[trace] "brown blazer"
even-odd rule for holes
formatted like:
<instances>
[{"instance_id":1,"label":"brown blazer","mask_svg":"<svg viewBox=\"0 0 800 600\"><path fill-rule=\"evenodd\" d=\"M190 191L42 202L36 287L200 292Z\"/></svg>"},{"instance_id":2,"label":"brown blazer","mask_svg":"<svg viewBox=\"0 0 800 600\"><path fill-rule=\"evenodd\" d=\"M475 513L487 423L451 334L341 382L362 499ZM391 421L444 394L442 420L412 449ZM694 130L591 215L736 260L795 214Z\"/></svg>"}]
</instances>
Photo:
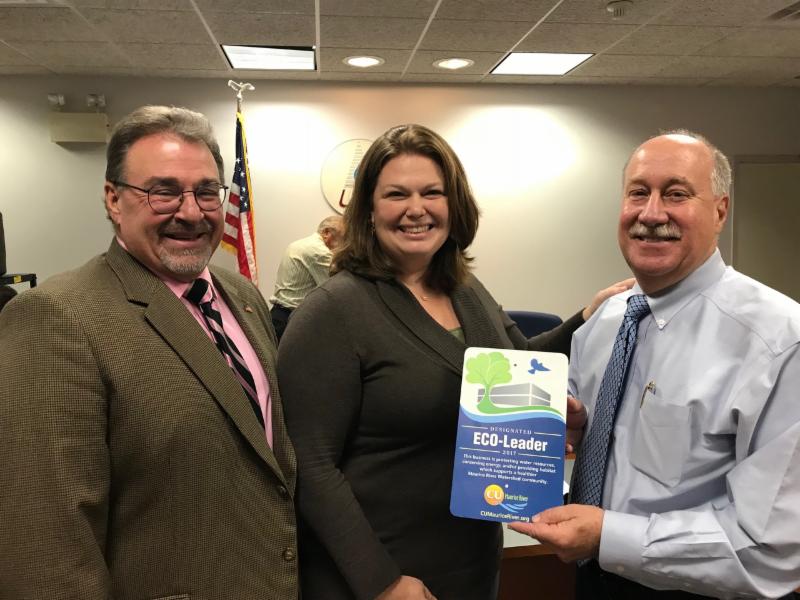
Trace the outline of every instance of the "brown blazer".
<instances>
[{"instance_id":1,"label":"brown blazer","mask_svg":"<svg viewBox=\"0 0 800 600\"><path fill-rule=\"evenodd\" d=\"M261 360L271 387L275 447L271 451L242 389L212 342L172 291L113 241L107 253L20 296L0 314L0 599L237 599L292 600L298 597L294 495L297 463L286 432L274 366L276 349L267 306L257 289L238 275L212 268L212 276Z\"/></svg>"}]
</instances>

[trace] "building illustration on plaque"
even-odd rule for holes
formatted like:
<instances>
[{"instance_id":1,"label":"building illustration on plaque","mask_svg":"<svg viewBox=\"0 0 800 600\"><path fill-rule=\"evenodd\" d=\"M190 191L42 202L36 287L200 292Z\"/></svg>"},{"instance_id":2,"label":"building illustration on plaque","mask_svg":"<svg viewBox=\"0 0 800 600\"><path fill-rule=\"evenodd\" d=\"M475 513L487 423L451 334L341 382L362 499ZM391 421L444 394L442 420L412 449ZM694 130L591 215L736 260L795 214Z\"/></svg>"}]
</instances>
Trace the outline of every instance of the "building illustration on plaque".
<instances>
[{"instance_id":1,"label":"building illustration on plaque","mask_svg":"<svg viewBox=\"0 0 800 600\"><path fill-rule=\"evenodd\" d=\"M533 383L521 383L517 384L501 385L492 388L489 394L489 400L495 405L499 407L512 407L543 406L550 407L551 403L551 395L545 390ZM478 403L482 399L485 394L485 389L482 388L478 390Z\"/></svg>"},{"instance_id":2,"label":"building illustration on plaque","mask_svg":"<svg viewBox=\"0 0 800 600\"><path fill-rule=\"evenodd\" d=\"M545 389L546 385L542 373L549 374L550 370L544 363L536 358L525 362L522 368L504 353L499 351L477 353L465 360L465 379L466 383L482 385L475 390L477 397L477 404L470 406L461 405L470 412L485 415L498 415L521 412L549 412L563 417L562 412L553 407L551 392ZM537 383L533 383L532 379L538 372ZM528 370L528 363L533 368Z\"/></svg>"}]
</instances>

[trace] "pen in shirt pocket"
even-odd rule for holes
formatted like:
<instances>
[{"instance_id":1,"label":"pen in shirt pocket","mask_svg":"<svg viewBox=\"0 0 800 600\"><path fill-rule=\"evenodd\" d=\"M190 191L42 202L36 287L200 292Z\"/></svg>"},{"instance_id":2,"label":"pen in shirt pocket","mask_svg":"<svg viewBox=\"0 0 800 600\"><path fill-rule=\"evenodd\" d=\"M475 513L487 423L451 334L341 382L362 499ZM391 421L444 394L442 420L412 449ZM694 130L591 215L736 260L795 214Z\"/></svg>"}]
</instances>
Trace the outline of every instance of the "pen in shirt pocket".
<instances>
[{"instance_id":1,"label":"pen in shirt pocket","mask_svg":"<svg viewBox=\"0 0 800 600\"><path fill-rule=\"evenodd\" d=\"M642 394L640 404L640 409L643 405L646 397L648 393L655 394L656 390L656 385L654 381L650 381L645 387Z\"/></svg>"}]
</instances>

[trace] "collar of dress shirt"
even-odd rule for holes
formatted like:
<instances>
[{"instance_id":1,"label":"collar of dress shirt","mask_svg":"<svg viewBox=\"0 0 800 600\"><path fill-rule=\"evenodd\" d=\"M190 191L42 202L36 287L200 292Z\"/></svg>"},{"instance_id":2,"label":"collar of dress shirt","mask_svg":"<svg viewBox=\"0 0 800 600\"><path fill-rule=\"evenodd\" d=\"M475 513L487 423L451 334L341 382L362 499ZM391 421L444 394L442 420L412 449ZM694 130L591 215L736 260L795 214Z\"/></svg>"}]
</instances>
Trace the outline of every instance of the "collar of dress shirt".
<instances>
[{"instance_id":1,"label":"collar of dress shirt","mask_svg":"<svg viewBox=\"0 0 800 600\"><path fill-rule=\"evenodd\" d=\"M648 295L647 299L655 323L659 329L664 329L676 314L699 294L717 282L724 274L726 267L717 248L708 259L699 267L682 280L663 293L653 296ZM630 294L639 294L643 293L637 282Z\"/></svg>"}]
</instances>

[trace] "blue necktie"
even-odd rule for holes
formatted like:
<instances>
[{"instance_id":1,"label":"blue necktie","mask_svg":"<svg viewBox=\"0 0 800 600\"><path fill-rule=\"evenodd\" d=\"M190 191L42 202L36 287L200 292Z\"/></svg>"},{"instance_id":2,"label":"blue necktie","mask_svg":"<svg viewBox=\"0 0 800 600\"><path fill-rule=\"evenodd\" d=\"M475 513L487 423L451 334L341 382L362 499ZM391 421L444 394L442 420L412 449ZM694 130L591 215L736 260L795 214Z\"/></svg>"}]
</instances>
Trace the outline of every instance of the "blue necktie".
<instances>
[{"instance_id":1,"label":"blue necktie","mask_svg":"<svg viewBox=\"0 0 800 600\"><path fill-rule=\"evenodd\" d=\"M645 296L640 294L629 297L627 309L617 335L609 362L604 373L594 410L592 424L584 440L576 460L570 499L572 503L600 506L601 502L611 437L618 406L625 388L624 384L636 343L639 321L651 312Z\"/></svg>"},{"instance_id":2,"label":"blue necktie","mask_svg":"<svg viewBox=\"0 0 800 600\"><path fill-rule=\"evenodd\" d=\"M198 306L219 350L232 370L243 389L252 407L261 426L265 426L261 408L258 402L255 384L252 374L248 368L245 361L234 342L225 334L221 315L213 306L213 289L211 299L205 302L201 301L207 292L209 285L205 279L196 279L186 294L187 299Z\"/></svg>"}]
</instances>

